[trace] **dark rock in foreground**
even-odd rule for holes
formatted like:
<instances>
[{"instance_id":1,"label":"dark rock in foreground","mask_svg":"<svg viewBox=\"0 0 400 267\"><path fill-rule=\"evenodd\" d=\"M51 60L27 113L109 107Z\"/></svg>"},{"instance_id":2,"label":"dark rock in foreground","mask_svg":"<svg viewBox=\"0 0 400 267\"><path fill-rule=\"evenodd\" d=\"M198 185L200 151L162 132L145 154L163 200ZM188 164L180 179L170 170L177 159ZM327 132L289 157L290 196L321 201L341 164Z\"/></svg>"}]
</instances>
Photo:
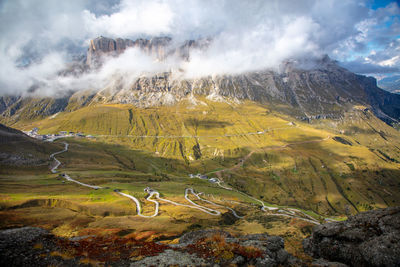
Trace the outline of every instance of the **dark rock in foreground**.
<instances>
[{"instance_id":1,"label":"dark rock in foreground","mask_svg":"<svg viewBox=\"0 0 400 267\"><path fill-rule=\"evenodd\" d=\"M351 217L347 221L330 223L319 225L314 227L312 236L303 241L304 251L315 258L320 258L343 263L353 266L400 266L400 207L389 208L361 213Z\"/></svg>"},{"instance_id":2,"label":"dark rock in foreground","mask_svg":"<svg viewBox=\"0 0 400 267\"><path fill-rule=\"evenodd\" d=\"M174 245L170 245L170 248L157 255L144 258L131 264L130 267L143 266L261 266L298 266L302 263L290 254L284 248L284 239L278 236L271 236L267 234L254 234L236 237L222 230L207 229L190 232L183 235L179 240L179 244Z\"/></svg>"},{"instance_id":3,"label":"dark rock in foreground","mask_svg":"<svg viewBox=\"0 0 400 267\"><path fill-rule=\"evenodd\" d=\"M76 266L78 263L74 259L64 260L60 258L49 257L47 254L55 247L56 242L53 236L47 231L43 229L35 227L23 227L21 228L9 229L0 231L0 266Z\"/></svg>"},{"instance_id":4,"label":"dark rock in foreground","mask_svg":"<svg viewBox=\"0 0 400 267\"><path fill-rule=\"evenodd\" d=\"M205 266L297 266L302 263L284 249L284 240L278 236L271 236L267 234L257 234L235 237L226 232L219 230L204 230L196 231L183 235L179 243L174 245L165 245L149 241L137 241L133 238L124 238L87 236L68 239L57 237L45 230L33 227L25 227L0 231L0 266L74 266L85 265L88 260L101 263L108 266Z\"/></svg>"}]
</instances>

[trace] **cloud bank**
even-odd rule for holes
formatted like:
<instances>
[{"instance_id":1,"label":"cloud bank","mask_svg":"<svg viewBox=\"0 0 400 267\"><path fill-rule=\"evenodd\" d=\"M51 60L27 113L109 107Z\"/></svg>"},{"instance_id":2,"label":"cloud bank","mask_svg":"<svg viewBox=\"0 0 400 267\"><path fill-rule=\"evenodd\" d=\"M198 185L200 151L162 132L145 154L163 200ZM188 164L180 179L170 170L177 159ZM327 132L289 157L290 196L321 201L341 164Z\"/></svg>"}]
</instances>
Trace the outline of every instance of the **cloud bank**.
<instances>
[{"instance_id":1,"label":"cloud bank","mask_svg":"<svg viewBox=\"0 0 400 267\"><path fill-rule=\"evenodd\" d=\"M234 74L268 68L276 68L283 60L317 56L325 54L344 62L344 66L361 73L377 73L398 72L400 64L399 54L400 44L400 7L394 2L374 10L368 2L363 3L353 0L338 1L324 0L317 1L305 0L292 1L286 0L254 0L250 1L236 0L167 0L110 0L106 1L82 0L59 1L45 0L9 0L0 2L0 27L2 34L0 45L0 94L22 94L34 86L40 86L38 92L44 95L59 94L68 90L100 89L114 80L118 75L133 80L144 73L154 73L175 68L183 69L186 77L192 78L217 74ZM99 71L87 73L78 77L58 74L64 71L79 54L85 54L89 40L101 35L113 38L150 38L154 36L170 36L176 44L191 39L212 38L208 50L192 50L189 63L172 58L160 64L136 49L129 49L117 58L110 58Z\"/></svg>"}]
</instances>

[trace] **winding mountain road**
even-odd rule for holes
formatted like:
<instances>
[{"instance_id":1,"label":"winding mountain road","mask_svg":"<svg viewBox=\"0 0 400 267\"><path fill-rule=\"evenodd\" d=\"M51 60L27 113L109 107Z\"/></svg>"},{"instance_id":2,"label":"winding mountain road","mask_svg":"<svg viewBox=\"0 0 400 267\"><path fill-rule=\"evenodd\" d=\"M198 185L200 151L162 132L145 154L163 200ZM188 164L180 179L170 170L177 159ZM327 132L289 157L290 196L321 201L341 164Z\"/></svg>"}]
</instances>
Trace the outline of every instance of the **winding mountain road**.
<instances>
[{"instance_id":1,"label":"winding mountain road","mask_svg":"<svg viewBox=\"0 0 400 267\"><path fill-rule=\"evenodd\" d=\"M161 198L159 192L148 187L143 190L149 194L146 198L146 200L155 204L155 212L151 215L144 215L141 208L140 201L134 196L121 192L117 189L113 191L120 195L128 198L135 202L138 216L146 218L151 218L157 216L159 213L159 207L160 205L158 201L169 203L175 205L199 210L213 216L217 216L222 215L220 211L203 206L196 203L189 198L189 194L194 195L199 200L220 208L226 209L232 212L235 217L239 219L244 217L238 215L232 208L222 205L200 197L201 193L195 193L193 188L187 188L186 187L184 197L192 205L178 203L167 199ZM293 208L281 209L274 207L268 206L262 201L235 189L221 185L222 181L218 179L214 182L223 189L237 192L253 200L262 204L261 211L274 211L278 210L278 213L274 213L268 214L274 216L282 216L295 218L307 221L314 224L320 224L317 220L301 211ZM54 153L50 155L50 159L54 159L55 164L51 169L51 173L58 173L57 169L62 163L54 156L68 151L69 143L64 142L65 146L63 150ZM67 180L86 187L97 190L97 189L101 189L104 187L91 185L80 182L71 178L68 174L65 173L61 175ZM242 165L251 155L255 151L253 151L241 161ZM295 213L303 215L301 216L295 215L297 214ZM154 196L156 200L152 199ZM325 140L329 138L328 136ZM285 147L289 145L288 143ZM301 217L303 216L308 218Z\"/></svg>"},{"instance_id":2,"label":"winding mountain road","mask_svg":"<svg viewBox=\"0 0 400 267\"><path fill-rule=\"evenodd\" d=\"M64 143L65 146L63 150L61 151L56 152L50 155L50 159L54 159L56 163L54 167L51 170L52 173L57 173L57 169L61 164L61 163L56 157L55 159L55 155L63 153L67 151L68 151L68 145L69 147L68 143Z\"/></svg>"},{"instance_id":3,"label":"winding mountain road","mask_svg":"<svg viewBox=\"0 0 400 267\"><path fill-rule=\"evenodd\" d=\"M258 202L262 205L261 210L265 212L270 211L278 211L278 213L270 213L270 215L277 216L284 216L289 217L296 218L316 224L321 224L317 220L300 210L293 208L280 209L276 207L268 206L261 200L255 198L238 190L221 185L222 181L218 178L216 183L218 186L226 190L234 191L243 195L253 200ZM293 145L305 144L310 143L317 143L325 141L331 138L330 135L325 138L316 140L303 141L286 144L285 145L266 148L263 148L262 151L269 150L283 149ZM220 179L222 176L222 172L233 171L244 165L243 164L258 150L253 150L242 159L241 159L239 163L230 168L226 168L215 173ZM297 217L296 213L302 215Z\"/></svg>"},{"instance_id":4,"label":"winding mountain road","mask_svg":"<svg viewBox=\"0 0 400 267\"><path fill-rule=\"evenodd\" d=\"M150 198L154 197L160 201L166 202L177 206L181 206L189 208L197 209L210 215L217 216L221 215L221 212L218 211L210 208L199 205L190 200L188 196L188 192L194 195L199 199L204 201L194 191L192 188L189 188L185 189L185 199L193 205L191 205L178 203L167 199L161 198L159 192L146 187L145 192L149 193L149 194L146 199L147 200L153 202L156 206L154 214L150 216L143 215L141 212L141 206L139 200L135 197L131 195L124 193L120 192L116 189L115 192L121 195L129 198L135 202L137 210L139 216L148 218L157 216L159 211L159 202ZM218 204L213 203L217 206Z\"/></svg>"},{"instance_id":5,"label":"winding mountain road","mask_svg":"<svg viewBox=\"0 0 400 267\"><path fill-rule=\"evenodd\" d=\"M55 155L63 153L68 151L69 144L65 142L64 143L65 147L64 148L62 151L59 151L54 153L50 155L50 159L54 159L54 160L56 163L54 167L51 170L52 173L56 173L58 172L57 170L61 163L55 156ZM65 173L61 175L67 180L78 184L83 186L91 188L97 190L97 189L101 189L103 187L97 186L95 186L83 183L78 181L71 178L68 174Z\"/></svg>"}]
</instances>

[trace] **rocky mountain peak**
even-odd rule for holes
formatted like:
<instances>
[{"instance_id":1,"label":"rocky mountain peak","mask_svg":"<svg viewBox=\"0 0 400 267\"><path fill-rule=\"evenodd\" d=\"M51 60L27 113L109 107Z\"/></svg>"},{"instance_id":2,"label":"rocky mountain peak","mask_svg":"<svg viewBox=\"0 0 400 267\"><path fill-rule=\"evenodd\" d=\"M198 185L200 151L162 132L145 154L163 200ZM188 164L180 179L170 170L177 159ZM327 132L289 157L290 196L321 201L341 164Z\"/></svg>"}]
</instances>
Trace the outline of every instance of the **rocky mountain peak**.
<instances>
[{"instance_id":1,"label":"rocky mountain peak","mask_svg":"<svg viewBox=\"0 0 400 267\"><path fill-rule=\"evenodd\" d=\"M114 39L101 36L90 41L90 43L87 54L87 59L86 64L90 67L97 67L101 65L102 57L105 55L112 56L116 56L124 52L126 49L131 47L138 48L148 55L157 60L162 61L169 56L174 55L183 60L189 60L190 50L195 48L202 49L206 48L210 44L210 39L188 40L180 44L174 46L172 43L172 38L168 37L154 37L150 39L145 39L141 38L134 40L118 38Z\"/></svg>"},{"instance_id":2,"label":"rocky mountain peak","mask_svg":"<svg viewBox=\"0 0 400 267\"><path fill-rule=\"evenodd\" d=\"M127 48L134 47L141 49L142 51L158 60L163 60L166 56L168 47L172 39L169 37L157 37L150 39L136 39L135 41L127 39L118 38L114 39L101 36L90 41L90 43L87 54L87 59L86 64L91 67L96 67L100 65L103 56L106 55L116 56L124 52Z\"/></svg>"}]
</instances>

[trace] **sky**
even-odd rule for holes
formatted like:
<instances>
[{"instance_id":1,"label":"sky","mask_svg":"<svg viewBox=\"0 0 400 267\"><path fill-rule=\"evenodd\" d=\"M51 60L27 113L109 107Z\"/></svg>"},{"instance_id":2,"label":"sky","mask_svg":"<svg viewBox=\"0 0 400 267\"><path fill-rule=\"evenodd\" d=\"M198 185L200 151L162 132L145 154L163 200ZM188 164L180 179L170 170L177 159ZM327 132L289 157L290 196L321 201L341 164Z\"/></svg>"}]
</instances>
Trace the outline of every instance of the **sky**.
<instances>
[{"instance_id":1,"label":"sky","mask_svg":"<svg viewBox=\"0 0 400 267\"><path fill-rule=\"evenodd\" d=\"M400 74L400 9L398 1L313 0L247 0L73 0L65 1L43 0L0 0L0 94L23 94L34 86L40 86L39 92L44 95L60 94L66 91L104 87L117 75L129 76L128 83L141 74L168 70L172 67L183 69L186 79L218 74L233 74L262 69L276 69L282 61L289 59L317 58L327 54L349 70L378 78ZM77 55L86 53L89 40L102 35L113 38L150 38L156 36L169 36L177 43L190 39L211 38L212 42L207 50L192 51L190 62L181 62L174 57L163 63L157 62L138 51L128 50L117 58L111 58L100 70L77 77L62 77L58 75Z\"/></svg>"}]
</instances>

